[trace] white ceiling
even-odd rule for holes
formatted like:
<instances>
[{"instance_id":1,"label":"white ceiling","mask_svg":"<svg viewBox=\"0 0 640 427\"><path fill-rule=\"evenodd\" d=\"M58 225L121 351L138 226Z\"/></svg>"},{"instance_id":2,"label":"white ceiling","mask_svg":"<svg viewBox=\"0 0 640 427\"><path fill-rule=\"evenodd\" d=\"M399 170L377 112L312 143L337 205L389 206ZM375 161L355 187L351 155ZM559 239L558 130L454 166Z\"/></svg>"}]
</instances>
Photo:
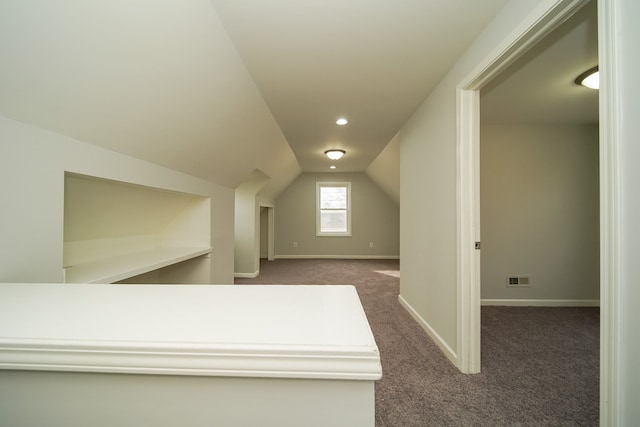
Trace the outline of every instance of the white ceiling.
<instances>
[{"instance_id":1,"label":"white ceiling","mask_svg":"<svg viewBox=\"0 0 640 427\"><path fill-rule=\"evenodd\" d=\"M339 172L377 170L378 183L390 193L398 192L398 144L387 145L457 59L507 0L272 0L268 1L230 0L113 0L106 2L66 0L3 0L0 4L0 114L30 124L234 188L259 173L269 178L263 193L274 197L302 171L328 171L329 162L322 151L335 147L346 149L347 155L336 163ZM558 82L539 84L530 92L524 91L517 77L530 67L517 64L483 91L483 120L491 114L506 119L516 110L510 96L533 99L545 93L540 104L556 118L592 102L593 93L572 108L557 96L584 90L572 84L573 75L593 64L593 50L583 54L575 63L565 64L566 53L556 53L551 62L543 61L543 70L562 65L564 71L552 73ZM593 40L595 24L581 23L565 35L570 39ZM351 120L348 126L338 127L334 122L341 115ZM536 57L526 60L526 64L538 63Z\"/></svg>"},{"instance_id":2,"label":"white ceiling","mask_svg":"<svg viewBox=\"0 0 640 427\"><path fill-rule=\"evenodd\" d=\"M598 123L598 91L589 89L576 85L574 81L578 75L598 64L597 39L597 1L591 1L568 20L541 41L485 87L481 92L481 108L482 122L489 124L507 123L548 124L589 124Z\"/></svg>"},{"instance_id":3,"label":"white ceiling","mask_svg":"<svg viewBox=\"0 0 640 427\"><path fill-rule=\"evenodd\" d=\"M336 163L339 171L364 171L387 144L482 29L504 4L507 0L307 0L303 1L287 0L254 1L244 0L211 0L223 24L292 149L303 171L312 172L326 172L331 162L322 155L327 148L341 148L347 151L346 156ZM351 121L344 127L336 126L335 120L342 115Z\"/></svg>"},{"instance_id":4,"label":"white ceiling","mask_svg":"<svg viewBox=\"0 0 640 427\"><path fill-rule=\"evenodd\" d=\"M274 194L286 187L300 172L295 156L232 44L208 0L112 0L108 1L46 0L2 0L0 6L0 115L215 182L234 189L258 169L271 178L266 191Z\"/></svg>"}]
</instances>

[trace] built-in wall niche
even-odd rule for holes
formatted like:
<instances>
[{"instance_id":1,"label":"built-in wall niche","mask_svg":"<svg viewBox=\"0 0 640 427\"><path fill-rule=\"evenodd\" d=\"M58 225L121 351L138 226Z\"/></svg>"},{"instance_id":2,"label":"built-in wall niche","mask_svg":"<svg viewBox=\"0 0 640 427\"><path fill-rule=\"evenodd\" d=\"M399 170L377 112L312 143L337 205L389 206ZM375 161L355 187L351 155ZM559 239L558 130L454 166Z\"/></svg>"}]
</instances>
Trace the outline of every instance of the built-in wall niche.
<instances>
[{"instance_id":1,"label":"built-in wall niche","mask_svg":"<svg viewBox=\"0 0 640 427\"><path fill-rule=\"evenodd\" d=\"M210 278L210 255L211 251L210 234L211 202L209 197L166 190L72 173L65 173L64 222L64 281L70 283L113 283L198 258L202 260L182 265L173 271L182 271L186 276L184 283L208 283ZM173 283L182 283L180 274L171 274ZM198 267L194 271L183 266L190 264Z\"/></svg>"}]
</instances>

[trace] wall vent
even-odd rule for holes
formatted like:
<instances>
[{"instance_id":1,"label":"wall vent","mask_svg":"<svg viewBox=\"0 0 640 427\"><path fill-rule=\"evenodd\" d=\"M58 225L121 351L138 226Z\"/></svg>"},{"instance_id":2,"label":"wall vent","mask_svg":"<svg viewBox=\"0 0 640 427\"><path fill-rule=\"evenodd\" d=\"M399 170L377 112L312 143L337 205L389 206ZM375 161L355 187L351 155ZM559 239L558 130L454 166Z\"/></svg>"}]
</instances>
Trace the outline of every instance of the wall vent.
<instances>
[{"instance_id":1,"label":"wall vent","mask_svg":"<svg viewBox=\"0 0 640 427\"><path fill-rule=\"evenodd\" d=\"M507 287L529 287L531 286L530 281L530 279L528 275L511 275L507 276Z\"/></svg>"}]
</instances>

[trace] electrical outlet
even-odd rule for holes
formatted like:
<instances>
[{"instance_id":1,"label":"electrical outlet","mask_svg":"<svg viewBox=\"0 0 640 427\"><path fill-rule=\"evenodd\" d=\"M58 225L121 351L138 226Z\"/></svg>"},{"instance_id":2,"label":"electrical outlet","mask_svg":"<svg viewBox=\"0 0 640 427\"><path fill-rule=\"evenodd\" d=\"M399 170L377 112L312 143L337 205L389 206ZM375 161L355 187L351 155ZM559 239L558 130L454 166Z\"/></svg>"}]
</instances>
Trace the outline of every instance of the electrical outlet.
<instances>
[{"instance_id":1,"label":"electrical outlet","mask_svg":"<svg viewBox=\"0 0 640 427\"><path fill-rule=\"evenodd\" d=\"M293 247L297 247L298 245L298 243L297 242L293 242Z\"/></svg>"},{"instance_id":2,"label":"electrical outlet","mask_svg":"<svg viewBox=\"0 0 640 427\"><path fill-rule=\"evenodd\" d=\"M373 248L374 247L374 243L372 242L370 242L369 245L370 248Z\"/></svg>"}]
</instances>

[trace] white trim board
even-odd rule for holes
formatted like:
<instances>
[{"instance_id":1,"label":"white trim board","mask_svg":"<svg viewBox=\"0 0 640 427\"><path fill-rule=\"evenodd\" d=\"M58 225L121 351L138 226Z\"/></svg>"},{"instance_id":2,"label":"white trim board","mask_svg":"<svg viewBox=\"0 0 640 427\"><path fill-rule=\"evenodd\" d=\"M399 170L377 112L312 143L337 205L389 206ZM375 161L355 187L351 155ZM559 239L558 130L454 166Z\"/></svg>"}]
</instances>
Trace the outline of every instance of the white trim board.
<instances>
[{"instance_id":1,"label":"white trim board","mask_svg":"<svg viewBox=\"0 0 640 427\"><path fill-rule=\"evenodd\" d=\"M388 255L276 255L275 258L278 259L399 259L399 256L392 255L386 256Z\"/></svg>"},{"instance_id":2,"label":"white trim board","mask_svg":"<svg viewBox=\"0 0 640 427\"><path fill-rule=\"evenodd\" d=\"M274 207L272 204L264 203L259 203L259 209L264 208L267 210L267 258L270 262L275 259L275 230Z\"/></svg>"},{"instance_id":3,"label":"white trim board","mask_svg":"<svg viewBox=\"0 0 640 427\"><path fill-rule=\"evenodd\" d=\"M523 307L527 306L542 307L600 307L600 300L588 300L554 299L481 299L481 306L508 306Z\"/></svg>"},{"instance_id":4,"label":"white trim board","mask_svg":"<svg viewBox=\"0 0 640 427\"><path fill-rule=\"evenodd\" d=\"M599 143L600 207L600 296L602 307L600 317L600 425L614 427L622 424L620 391L621 375L619 366L621 341L621 276L622 272L620 256L621 229L621 202L619 193L622 186L619 173L620 146L623 139L621 123L624 115L621 111L624 101L618 71L626 64L623 59L624 55L619 35L618 23L620 18L619 0L598 0L598 62L602 74L599 95L599 121L600 139Z\"/></svg>"},{"instance_id":5,"label":"white trim board","mask_svg":"<svg viewBox=\"0 0 640 427\"><path fill-rule=\"evenodd\" d=\"M256 278L259 274L259 270L253 273L237 273L239 272L234 273L234 278L250 278L248 279Z\"/></svg>"},{"instance_id":6,"label":"white trim board","mask_svg":"<svg viewBox=\"0 0 640 427\"><path fill-rule=\"evenodd\" d=\"M421 316L417 312L400 294L398 297L399 302L413 318L424 330L435 343L454 366L458 366L457 355L453 350Z\"/></svg>"}]
</instances>

